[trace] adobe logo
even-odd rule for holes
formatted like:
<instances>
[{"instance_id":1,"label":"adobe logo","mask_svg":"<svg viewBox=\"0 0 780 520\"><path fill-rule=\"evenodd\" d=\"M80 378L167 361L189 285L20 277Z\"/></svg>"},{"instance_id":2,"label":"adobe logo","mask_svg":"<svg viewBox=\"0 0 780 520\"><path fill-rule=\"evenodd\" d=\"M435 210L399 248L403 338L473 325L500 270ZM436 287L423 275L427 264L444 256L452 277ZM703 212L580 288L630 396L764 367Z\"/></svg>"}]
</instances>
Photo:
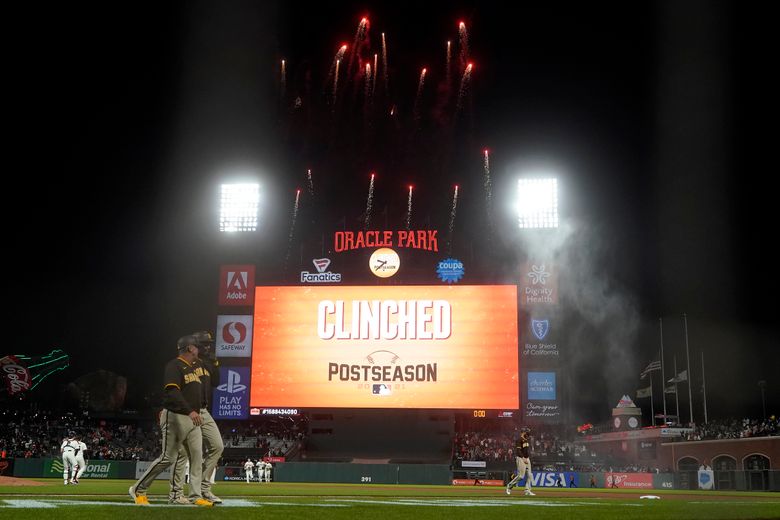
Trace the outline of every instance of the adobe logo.
<instances>
[{"instance_id":1,"label":"adobe logo","mask_svg":"<svg viewBox=\"0 0 780 520\"><path fill-rule=\"evenodd\" d=\"M254 302L255 268L253 265L221 265L219 297L219 305L230 306L252 306Z\"/></svg>"}]
</instances>

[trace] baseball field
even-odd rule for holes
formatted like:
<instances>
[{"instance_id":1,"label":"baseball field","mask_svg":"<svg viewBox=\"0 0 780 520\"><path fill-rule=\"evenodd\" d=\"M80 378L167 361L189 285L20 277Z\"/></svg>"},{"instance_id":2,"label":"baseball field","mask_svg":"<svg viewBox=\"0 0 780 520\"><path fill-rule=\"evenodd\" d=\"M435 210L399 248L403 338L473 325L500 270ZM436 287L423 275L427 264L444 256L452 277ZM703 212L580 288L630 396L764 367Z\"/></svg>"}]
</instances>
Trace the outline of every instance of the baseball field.
<instances>
[{"instance_id":1,"label":"baseball field","mask_svg":"<svg viewBox=\"0 0 780 520\"><path fill-rule=\"evenodd\" d=\"M630 490L584 489L535 489L536 496L526 497L519 488L508 496L503 488L430 486L285 483L248 483L240 482L218 483L213 489L225 502L212 508L167 505L167 482L158 480L150 490L150 507L135 506L128 495L129 480L83 481L79 486L64 486L59 479L5 479L0 482L0 518L35 519L55 518L59 520L77 519L122 518L165 519L202 517L235 518L258 515L264 518L306 518L316 520L367 518L466 519L490 520L524 516L536 519L618 520L635 519L715 520L720 519L759 519L780 518L780 493L752 492L682 491L671 490L642 492ZM658 498L640 498L649 495Z\"/></svg>"}]
</instances>

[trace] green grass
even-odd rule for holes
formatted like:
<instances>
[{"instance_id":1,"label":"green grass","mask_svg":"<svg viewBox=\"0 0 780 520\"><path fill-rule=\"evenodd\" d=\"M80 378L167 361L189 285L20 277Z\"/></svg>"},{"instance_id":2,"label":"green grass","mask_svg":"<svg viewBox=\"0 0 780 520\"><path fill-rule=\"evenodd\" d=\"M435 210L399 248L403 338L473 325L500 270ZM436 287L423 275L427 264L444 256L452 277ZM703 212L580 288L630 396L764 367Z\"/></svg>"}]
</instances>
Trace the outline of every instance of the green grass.
<instances>
[{"instance_id":1,"label":"green grass","mask_svg":"<svg viewBox=\"0 0 780 520\"><path fill-rule=\"evenodd\" d=\"M267 519L303 518L317 520L366 518L432 520L438 519L505 520L509 517L533 516L534 519L625 520L634 518L645 519L699 520L780 518L780 493L707 492L664 490L646 491L573 489L574 498L554 497L558 490L536 489L537 497L523 497L520 489L507 497L502 488L352 484L276 483L266 484L235 482L215 484L214 492L238 507L219 506L209 509L181 506L166 506L167 481L156 481L150 490L150 499L155 507L145 508L132 505L126 492L132 481L116 480L84 481L78 486L63 486L59 479L35 479L46 485L20 487L0 486L0 518L76 520L93 519L167 519L201 517L235 519L245 515ZM644 493L660 496L661 500L639 500ZM36 508L23 507L37 504Z\"/></svg>"}]
</instances>

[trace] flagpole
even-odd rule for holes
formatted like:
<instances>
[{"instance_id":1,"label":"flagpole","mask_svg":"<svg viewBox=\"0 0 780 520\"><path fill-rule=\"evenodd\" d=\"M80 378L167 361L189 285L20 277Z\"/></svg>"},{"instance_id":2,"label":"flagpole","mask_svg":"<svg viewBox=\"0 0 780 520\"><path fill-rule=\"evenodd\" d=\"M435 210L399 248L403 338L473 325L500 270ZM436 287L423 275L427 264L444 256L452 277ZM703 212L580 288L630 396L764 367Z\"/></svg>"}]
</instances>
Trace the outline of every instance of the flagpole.
<instances>
[{"instance_id":1,"label":"flagpole","mask_svg":"<svg viewBox=\"0 0 780 520\"><path fill-rule=\"evenodd\" d=\"M704 367L704 354L702 349L701 353L702 371L702 385L704 404L704 420L705 426L708 422L707 408L706 387L706 383Z\"/></svg>"},{"instance_id":2,"label":"flagpole","mask_svg":"<svg viewBox=\"0 0 780 520\"><path fill-rule=\"evenodd\" d=\"M652 370L649 374L650 376L650 380L651 386L650 384L651 393L650 398L651 396L651 411L652 425L655 426L654 406L653 403L654 399L653 394L653 379Z\"/></svg>"},{"instance_id":3,"label":"flagpole","mask_svg":"<svg viewBox=\"0 0 780 520\"><path fill-rule=\"evenodd\" d=\"M660 345L661 351L660 357L661 363L663 403L664 422L665 424L667 419L666 394L666 383L664 365L663 335L662 318L659 318L660 338Z\"/></svg>"},{"instance_id":4,"label":"flagpole","mask_svg":"<svg viewBox=\"0 0 780 520\"><path fill-rule=\"evenodd\" d=\"M687 377L689 400L690 419L691 427L695 426L694 425L694 421L692 403L692 394L691 387L692 373L690 363L689 348L688 335L687 316L684 312L683 316L684 320L686 349L687 366L688 372Z\"/></svg>"},{"instance_id":5,"label":"flagpole","mask_svg":"<svg viewBox=\"0 0 780 520\"><path fill-rule=\"evenodd\" d=\"M678 425L682 425L680 416L679 403L678 383L677 379L678 379L677 375L676 354L674 356L674 370L675 376L673 380L674 381L675 389L676 410L677 420Z\"/></svg>"}]
</instances>

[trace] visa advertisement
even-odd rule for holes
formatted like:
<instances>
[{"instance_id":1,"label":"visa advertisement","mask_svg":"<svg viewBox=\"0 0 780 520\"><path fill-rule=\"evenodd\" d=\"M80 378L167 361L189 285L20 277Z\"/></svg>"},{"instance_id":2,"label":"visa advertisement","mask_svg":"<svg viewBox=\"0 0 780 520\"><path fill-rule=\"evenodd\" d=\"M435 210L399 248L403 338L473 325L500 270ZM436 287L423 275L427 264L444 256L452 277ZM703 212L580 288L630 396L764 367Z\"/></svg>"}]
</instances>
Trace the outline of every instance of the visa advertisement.
<instances>
[{"instance_id":1,"label":"visa advertisement","mask_svg":"<svg viewBox=\"0 0 780 520\"><path fill-rule=\"evenodd\" d=\"M517 299L517 287L513 285L451 286L367 286L256 287L255 298L250 407L341 408L517 409L519 405Z\"/></svg>"}]
</instances>

